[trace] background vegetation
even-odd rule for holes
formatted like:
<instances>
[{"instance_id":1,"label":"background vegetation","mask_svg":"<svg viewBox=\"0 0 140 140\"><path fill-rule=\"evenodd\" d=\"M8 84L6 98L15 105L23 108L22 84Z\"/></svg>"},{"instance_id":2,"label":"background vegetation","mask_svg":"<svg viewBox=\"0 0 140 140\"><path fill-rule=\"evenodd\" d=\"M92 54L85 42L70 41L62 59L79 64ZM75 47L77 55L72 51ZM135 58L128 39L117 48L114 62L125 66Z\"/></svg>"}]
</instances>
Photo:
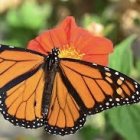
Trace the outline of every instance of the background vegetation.
<instances>
[{"instance_id":1,"label":"background vegetation","mask_svg":"<svg viewBox=\"0 0 140 140\"><path fill-rule=\"evenodd\" d=\"M36 36L41 32L54 26L65 17L68 15L73 15L76 19L79 24L94 34L107 37L111 39L114 43L115 49L114 53L110 57L110 67L120 71L130 76L139 81L140 81L140 0L29 0L31 1L23 0L0 0L0 44L8 44L22 47L26 47L27 42ZM49 135L45 133L42 129L34 130L28 130L12 126L9 122L5 121L0 115L0 140L56 140L63 139L70 140L68 139L79 140L140 140L140 108L138 104L136 105L119 107L93 116L88 118L86 125L79 132L74 135L63 137Z\"/></svg>"}]
</instances>

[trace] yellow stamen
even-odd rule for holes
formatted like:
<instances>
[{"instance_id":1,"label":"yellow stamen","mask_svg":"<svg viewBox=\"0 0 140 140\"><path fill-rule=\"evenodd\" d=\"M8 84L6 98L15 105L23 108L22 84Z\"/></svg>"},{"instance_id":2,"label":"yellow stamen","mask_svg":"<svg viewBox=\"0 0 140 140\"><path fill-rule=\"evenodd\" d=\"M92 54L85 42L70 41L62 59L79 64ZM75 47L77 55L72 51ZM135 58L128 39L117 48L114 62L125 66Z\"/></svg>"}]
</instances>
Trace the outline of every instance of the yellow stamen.
<instances>
[{"instance_id":1,"label":"yellow stamen","mask_svg":"<svg viewBox=\"0 0 140 140\"><path fill-rule=\"evenodd\" d=\"M69 45L71 46L67 45L63 47L64 48L60 50L59 58L67 58L80 59L81 60L84 55L83 53L79 53L81 52L75 49L77 48L75 48L71 45Z\"/></svg>"}]
</instances>

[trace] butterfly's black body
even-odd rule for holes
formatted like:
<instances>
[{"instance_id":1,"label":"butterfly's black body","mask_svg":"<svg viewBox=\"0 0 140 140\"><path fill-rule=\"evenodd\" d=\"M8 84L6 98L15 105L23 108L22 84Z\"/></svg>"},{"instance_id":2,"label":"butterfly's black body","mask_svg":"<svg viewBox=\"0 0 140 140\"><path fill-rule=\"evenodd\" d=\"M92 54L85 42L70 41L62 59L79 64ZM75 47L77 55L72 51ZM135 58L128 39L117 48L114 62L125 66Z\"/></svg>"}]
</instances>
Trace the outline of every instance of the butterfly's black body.
<instances>
[{"instance_id":1,"label":"butterfly's black body","mask_svg":"<svg viewBox=\"0 0 140 140\"><path fill-rule=\"evenodd\" d=\"M59 56L59 49L55 48L49 53L49 54L46 58L46 63L44 67L45 72L48 73L45 78L45 85L46 85L44 89L44 92L42 106L42 111L43 115L47 115L49 106L50 104L50 100L52 92L53 85L55 76L57 71L58 71L59 59L58 54Z\"/></svg>"}]
</instances>

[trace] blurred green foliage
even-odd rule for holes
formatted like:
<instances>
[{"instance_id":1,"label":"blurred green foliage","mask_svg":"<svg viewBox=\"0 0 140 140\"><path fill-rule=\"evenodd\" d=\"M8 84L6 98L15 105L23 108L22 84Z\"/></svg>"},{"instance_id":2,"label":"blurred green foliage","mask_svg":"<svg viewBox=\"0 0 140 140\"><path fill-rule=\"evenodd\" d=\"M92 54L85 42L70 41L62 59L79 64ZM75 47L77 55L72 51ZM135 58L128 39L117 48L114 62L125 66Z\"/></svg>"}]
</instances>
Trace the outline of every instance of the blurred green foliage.
<instances>
[{"instance_id":1,"label":"blurred green foliage","mask_svg":"<svg viewBox=\"0 0 140 140\"><path fill-rule=\"evenodd\" d=\"M139 134L140 126L140 120L139 116L140 112L140 107L136 105L132 105L128 107L127 106L121 107L108 111L107 116L108 114L108 119L116 131L128 140L133 140L131 139L138 140L139 140L140 136ZM113 54L111 54L110 59L110 67L119 71L127 75L130 75L130 73L133 67L133 56L131 48L132 44L136 38L136 37L134 34L123 41L118 45L116 47Z\"/></svg>"},{"instance_id":2,"label":"blurred green foliage","mask_svg":"<svg viewBox=\"0 0 140 140\"><path fill-rule=\"evenodd\" d=\"M45 5L42 7L41 7L34 3L36 2L26 2L25 4L21 6L21 8L17 10L18 9L13 9L9 10L9 13L8 11L6 19L10 26L14 28L25 28L33 30L38 30L42 28L43 26L44 28L45 20L47 15L45 14L48 14L46 10L47 8L49 12L51 12L49 8L49 5Z\"/></svg>"},{"instance_id":3,"label":"blurred green foliage","mask_svg":"<svg viewBox=\"0 0 140 140\"><path fill-rule=\"evenodd\" d=\"M22 47L26 47L28 41L35 37L41 32L47 29L51 28L55 25L67 15L73 15L76 19L79 24L94 34L99 35L105 36L112 40L115 47L113 52L110 57L110 62L109 66L129 76L131 76L137 80L139 80L140 74L140 57L135 56L135 50L137 53L140 47L140 41L134 51L133 46L133 42L135 42L136 38L139 38L140 28L140 10L140 5L137 0L133 3L132 0L123 0L125 1L117 0L86 0L88 1L80 0L51 0L35 0L29 1L25 0L20 2L18 6L9 7L8 8L6 4L0 5L0 7L3 6L3 12L0 8L0 44L7 44ZM131 106L127 106L119 107L99 114L102 115L95 115L89 118L85 127L78 132L78 139L85 140L99 140L97 139L106 140L140 140L140 109L139 105L133 105ZM25 139L24 137L20 139L30 140L35 139L31 137ZM47 136L39 138L46 139L51 139ZM71 139L74 137L76 136L72 136Z\"/></svg>"},{"instance_id":4,"label":"blurred green foliage","mask_svg":"<svg viewBox=\"0 0 140 140\"><path fill-rule=\"evenodd\" d=\"M109 64L109 68L110 67L127 75L130 75L130 73L133 67L133 54L131 48L132 44L136 38L136 35L133 35L127 38L119 44L117 45L116 46L113 53L110 55L109 62L110 60ZM124 65L125 63L125 67Z\"/></svg>"},{"instance_id":5,"label":"blurred green foliage","mask_svg":"<svg viewBox=\"0 0 140 140\"><path fill-rule=\"evenodd\" d=\"M115 109L113 109L107 112L108 118L108 120L115 130L126 139L129 140L139 140L140 136L139 129L140 131L140 116L139 118L140 111L140 107L137 105L133 105L129 106L119 107Z\"/></svg>"}]
</instances>

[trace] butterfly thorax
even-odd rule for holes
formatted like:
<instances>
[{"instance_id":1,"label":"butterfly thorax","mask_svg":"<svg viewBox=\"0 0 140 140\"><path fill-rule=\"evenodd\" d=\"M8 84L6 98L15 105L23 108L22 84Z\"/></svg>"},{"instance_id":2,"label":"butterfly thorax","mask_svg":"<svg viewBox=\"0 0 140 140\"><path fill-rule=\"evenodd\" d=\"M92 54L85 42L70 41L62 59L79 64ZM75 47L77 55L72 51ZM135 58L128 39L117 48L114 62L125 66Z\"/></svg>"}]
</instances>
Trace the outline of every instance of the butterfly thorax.
<instances>
[{"instance_id":1,"label":"butterfly thorax","mask_svg":"<svg viewBox=\"0 0 140 140\"><path fill-rule=\"evenodd\" d=\"M46 60L47 64L46 62L47 66L47 70L50 71L52 68L54 64L58 64L59 60L59 56L58 58L59 53L59 49L57 48L53 48L51 52L49 52L49 53Z\"/></svg>"}]
</instances>

